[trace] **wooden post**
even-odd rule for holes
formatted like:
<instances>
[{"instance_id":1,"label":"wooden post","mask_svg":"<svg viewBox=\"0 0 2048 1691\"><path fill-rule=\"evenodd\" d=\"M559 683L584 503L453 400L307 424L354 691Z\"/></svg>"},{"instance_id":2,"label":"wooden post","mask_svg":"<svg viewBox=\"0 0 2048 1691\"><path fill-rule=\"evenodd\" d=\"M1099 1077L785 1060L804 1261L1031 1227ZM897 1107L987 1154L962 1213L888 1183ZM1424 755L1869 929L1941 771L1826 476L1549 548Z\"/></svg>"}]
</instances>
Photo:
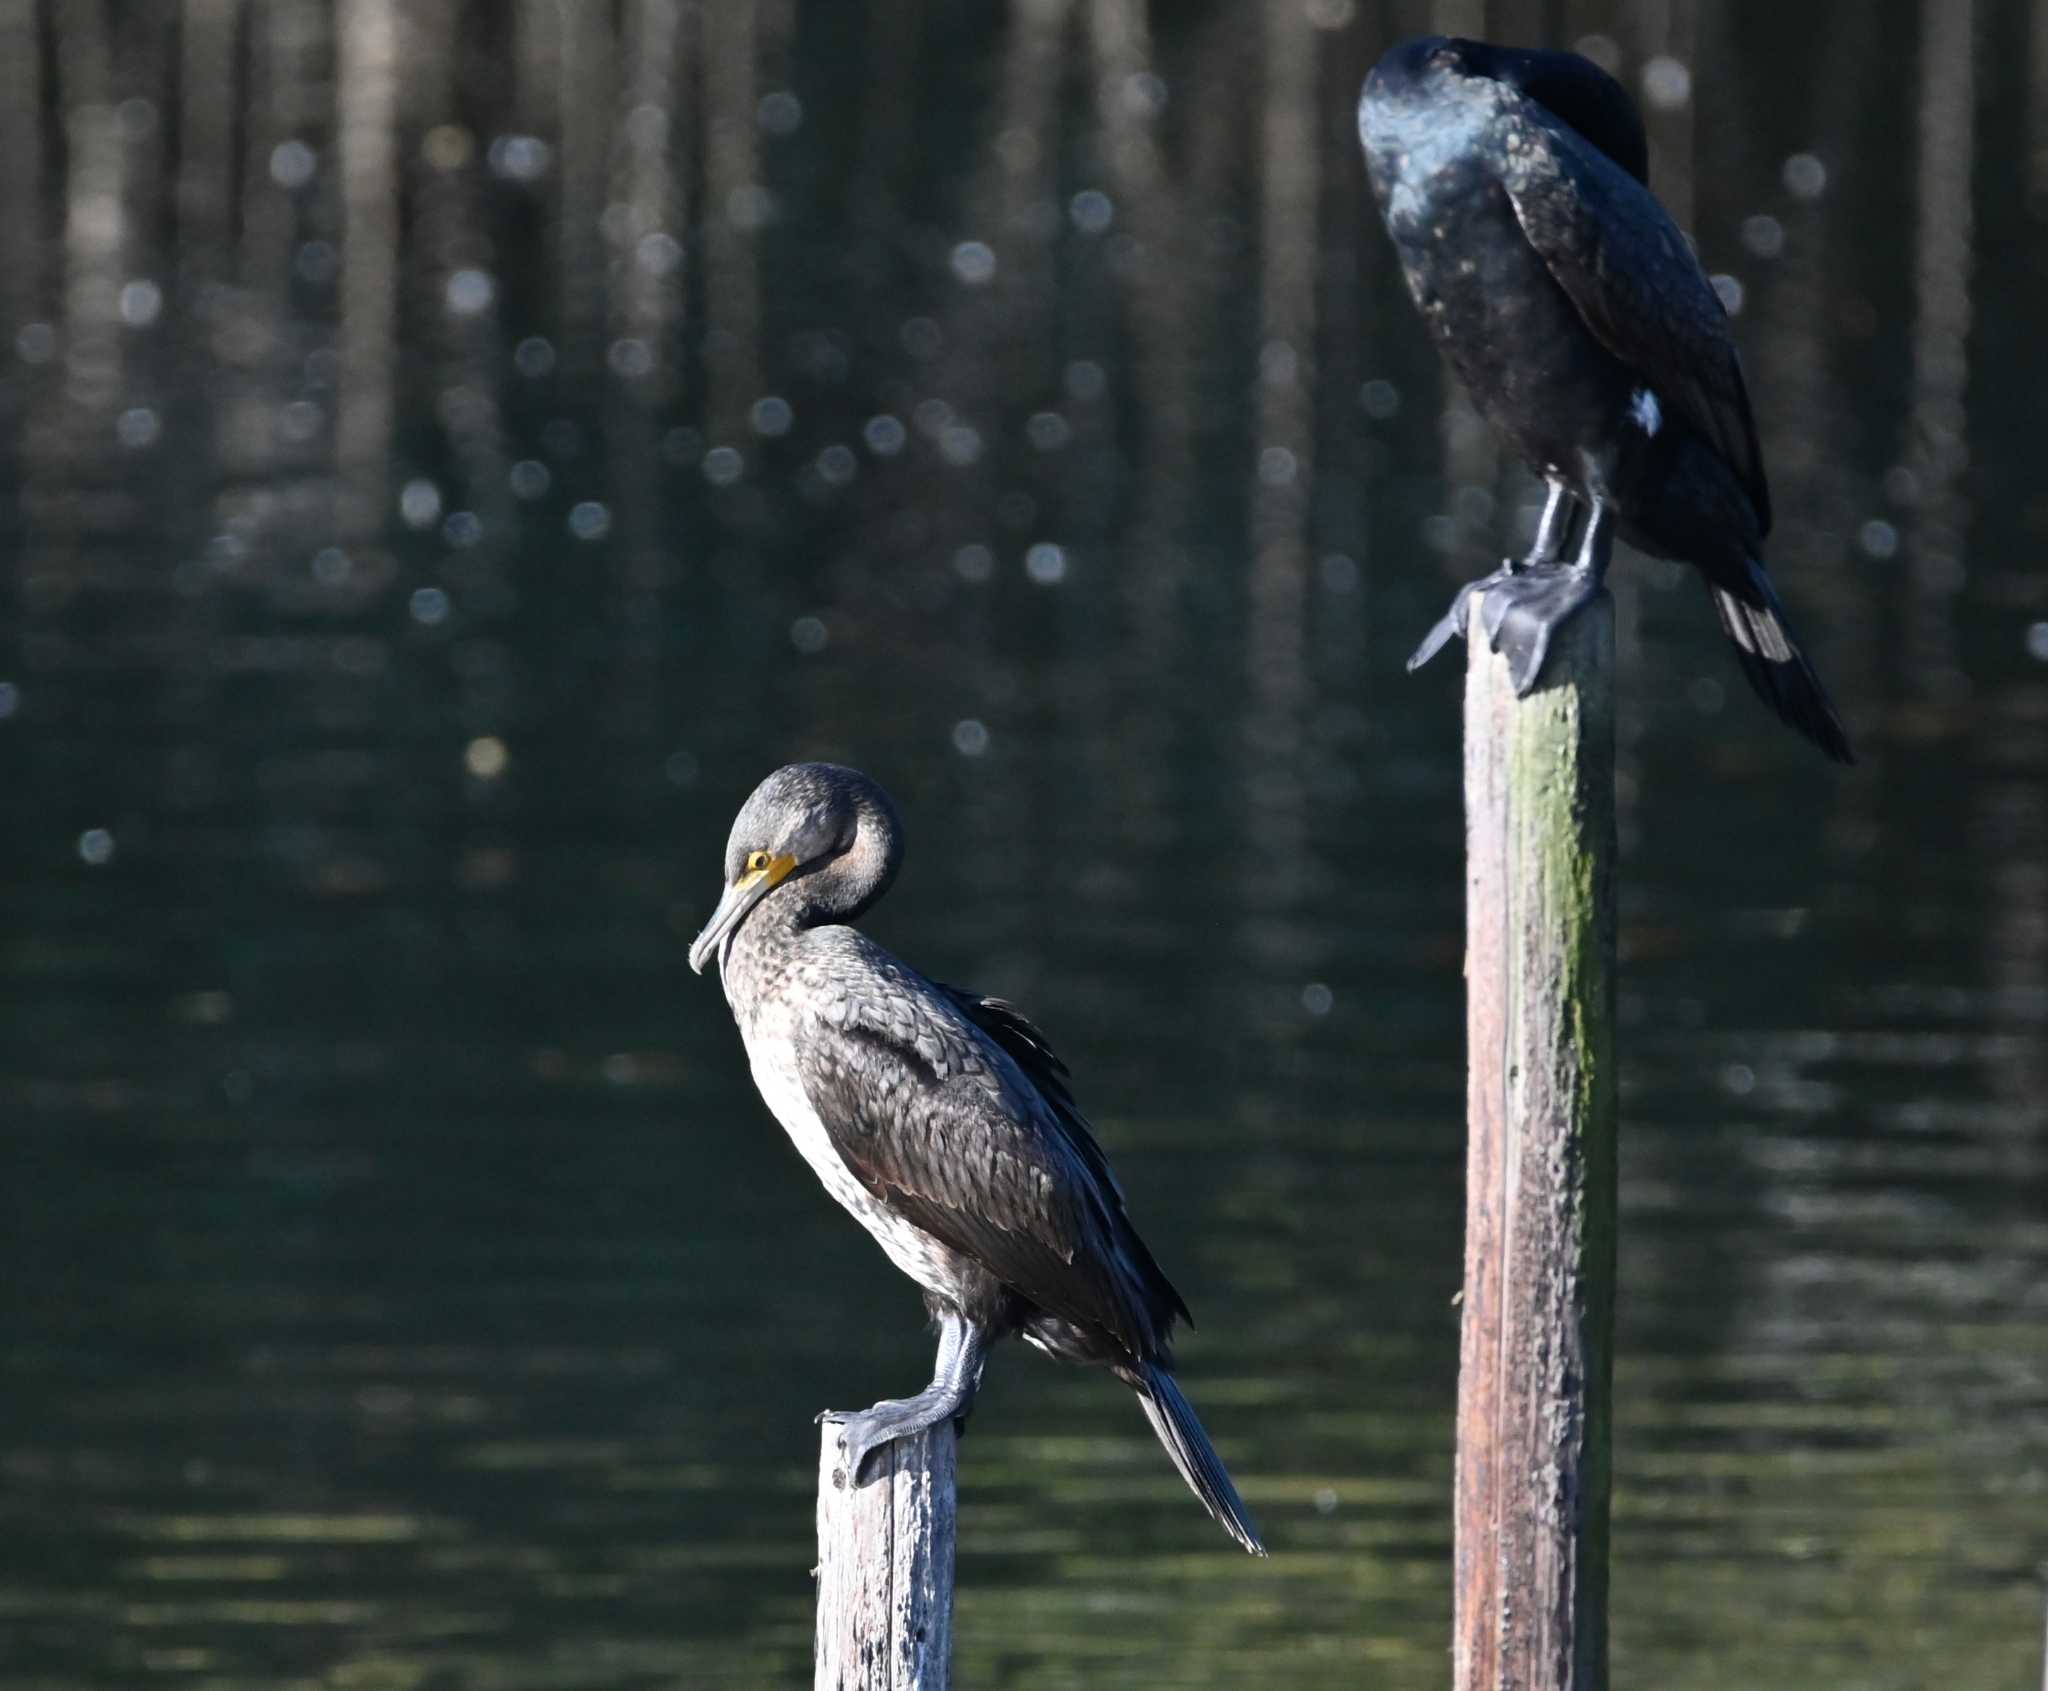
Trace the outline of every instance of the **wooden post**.
<instances>
[{"instance_id":1,"label":"wooden post","mask_svg":"<svg viewBox=\"0 0 2048 1691\"><path fill-rule=\"evenodd\" d=\"M1604 593L1555 634L1542 684L1524 700L1513 697L1506 660L1487 650L1476 596L1470 607L1464 763L1467 820L1468 1182L1456 1475L1454 1681L1456 1691L1597 1691L1605 1685L1615 1232L1616 1100L1614 1075L1615 865L1612 600Z\"/></svg>"},{"instance_id":2,"label":"wooden post","mask_svg":"<svg viewBox=\"0 0 2048 1691\"><path fill-rule=\"evenodd\" d=\"M838 1427L823 1425L817 1509L819 1553L814 1685L817 1691L948 1691L956 1533L955 1430L948 1421L877 1452L872 1477L857 1489L848 1483L838 1445Z\"/></svg>"}]
</instances>

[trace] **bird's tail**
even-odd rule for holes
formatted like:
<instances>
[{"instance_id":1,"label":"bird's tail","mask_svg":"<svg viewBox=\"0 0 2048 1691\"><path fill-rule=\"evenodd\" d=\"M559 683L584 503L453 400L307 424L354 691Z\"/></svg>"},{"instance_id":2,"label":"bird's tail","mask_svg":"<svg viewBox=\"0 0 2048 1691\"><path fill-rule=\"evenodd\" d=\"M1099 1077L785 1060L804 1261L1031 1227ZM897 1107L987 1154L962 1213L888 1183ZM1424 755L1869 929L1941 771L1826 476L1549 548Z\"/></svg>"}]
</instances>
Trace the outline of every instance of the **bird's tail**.
<instances>
[{"instance_id":1,"label":"bird's tail","mask_svg":"<svg viewBox=\"0 0 2048 1691\"><path fill-rule=\"evenodd\" d=\"M1154 1431L1187 1485L1236 1542L1253 1555L1267 1555L1250 1515L1194 1411L1170 1373L1148 1362L1115 1371L1133 1388Z\"/></svg>"},{"instance_id":2,"label":"bird's tail","mask_svg":"<svg viewBox=\"0 0 2048 1691\"><path fill-rule=\"evenodd\" d=\"M1832 759L1846 764L1854 761L1842 723L1829 694L1798 643L1770 580L1760 562L1748 559L1743 589L1733 590L1714 584L1711 591L1717 614L1752 688L1783 720L1813 742Z\"/></svg>"}]
</instances>

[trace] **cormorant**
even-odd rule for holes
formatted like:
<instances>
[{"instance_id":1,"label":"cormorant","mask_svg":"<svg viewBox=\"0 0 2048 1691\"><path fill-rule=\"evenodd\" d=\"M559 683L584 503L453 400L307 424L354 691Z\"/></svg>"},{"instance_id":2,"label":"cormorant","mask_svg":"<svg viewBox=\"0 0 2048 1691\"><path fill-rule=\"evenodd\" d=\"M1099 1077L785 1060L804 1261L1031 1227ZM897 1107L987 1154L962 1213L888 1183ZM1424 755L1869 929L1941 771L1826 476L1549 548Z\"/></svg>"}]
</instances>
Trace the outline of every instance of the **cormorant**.
<instances>
[{"instance_id":1,"label":"cormorant","mask_svg":"<svg viewBox=\"0 0 2048 1691\"><path fill-rule=\"evenodd\" d=\"M1172 1373L1171 1328L1188 1310L1127 1217L1123 1191L1070 1094L1068 1071L1035 1026L1011 1004L927 979L849 925L887 891L902 859L902 831L895 805L876 783L853 769L812 762L783 767L764 779L739 811L726 845L723 898L688 954L697 973L715 956L761 1095L826 1188L921 1288L940 1333L933 1382L916 1396L819 1417L838 1424L850 1484L874 1449L950 1417L965 1422L991 1345L1010 1331L1055 1357L1106 1367L1130 1387L1183 1479L1239 1545L1265 1554L1250 1516Z\"/></svg>"},{"instance_id":2,"label":"cormorant","mask_svg":"<svg viewBox=\"0 0 2048 1691\"><path fill-rule=\"evenodd\" d=\"M1720 300L1680 232L1647 187L1647 144L1638 111L1617 80L1577 55L1432 36L1392 48L1365 79L1357 117L1369 175L1411 291L1441 351L1481 412L1547 483L1547 500L1529 554L1463 589L1408 662L1415 669L1465 629L1467 598L1483 589L1485 629L1495 649L1506 651L1518 694L1536 684L1552 630L1597 594L1616 532L1643 552L1692 562L1706 578L1723 628L1751 685L1778 714L1835 760L1852 761L1845 733L1827 692L1798 644L1759 555L1772 518L1765 473L1743 378ZM1575 557L1563 559L1581 505L1586 519Z\"/></svg>"}]
</instances>

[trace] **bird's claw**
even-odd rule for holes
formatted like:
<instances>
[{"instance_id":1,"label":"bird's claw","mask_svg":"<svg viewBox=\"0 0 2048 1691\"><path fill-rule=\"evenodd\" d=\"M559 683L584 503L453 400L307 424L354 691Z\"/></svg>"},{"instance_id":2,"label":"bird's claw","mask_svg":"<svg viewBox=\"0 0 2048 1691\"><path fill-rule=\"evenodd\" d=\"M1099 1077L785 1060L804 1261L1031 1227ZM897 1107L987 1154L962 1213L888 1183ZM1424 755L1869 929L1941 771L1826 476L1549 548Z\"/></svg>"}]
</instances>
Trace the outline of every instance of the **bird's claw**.
<instances>
[{"instance_id":1,"label":"bird's claw","mask_svg":"<svg viewBox=\"0 0 2048 1691\"><path fill-rule=\"evenodd\" d=\"M1593 599L1601 586L1596 572L1574 564L1540 566L1519 572L1512 581L1495 584L1484 601L1480 618L1491 649L1507 658L1511 685L1516 697L1528 696L1540 679L1554 632Z\"/></svg>"},{"instance_id":2,"label":"bird's claw","mask_svg":"<svg viewBox=\"0 0 2048 1691\"><path fill-rule=\"evenodd\" d=\"M1489 575L1461 587L1451 606L1407 661L1411 672L1433 658L1451 638L1465 636L1471 597L1482 594L1481 625L1491 650L1507 657L1513 690L1518 697L1526 696L1538 683L1554 632L1599 592L1599 573L1580 564L1509 559Z\"/></svg>"},{"instance_id":3,"label":"bird's claw","mask_svg":"<svg viewBox=\"0 0 2048 1691\"><path fill-rule=\"evenodd\" d=\"M1525 567L1521 560L1505 559L1497 570L1487 576L1465 584L1460 588L1447 611L1429 631L1407 661L1406 668L1411 674L1435 657L1452 638L1462 638L1466 635L1469 603L1474 593L1483 593L1515 577Z\"/></svg>"},{"instance_id":4,"label":"bird's claw","mask_svg":"<svg viewBox=\"0 0 2048 1691\"><path fill-rule=\"evenodd\" d=\"M901 1434L889 1428L874 1426L875 1411L840 1411L829 1409L818 1412L813 1423L840 1427L837 1446L843 1461L837 1483L856 1488L873 1478L875 1458Z\"/></svg>"}]
</instances>

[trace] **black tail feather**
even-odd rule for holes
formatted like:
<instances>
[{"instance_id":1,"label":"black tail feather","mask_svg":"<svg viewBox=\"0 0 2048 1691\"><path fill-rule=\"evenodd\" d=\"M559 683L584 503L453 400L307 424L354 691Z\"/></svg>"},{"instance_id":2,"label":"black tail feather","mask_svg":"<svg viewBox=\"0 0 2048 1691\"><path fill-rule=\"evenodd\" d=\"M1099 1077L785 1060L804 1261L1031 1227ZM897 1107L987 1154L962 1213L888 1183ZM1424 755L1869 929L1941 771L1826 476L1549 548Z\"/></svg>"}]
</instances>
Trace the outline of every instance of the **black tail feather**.
<instances>
[{"instance_id":1,"label":"black tail feather","mask_svg":"<svg viewBox=\"0 0 2048 1691\"><path fill-rule=\"evenodd\" d=\"M1846 764L1854 761L1843 725L1828 692L1794 637L1782 605L1761 563L1747 561L1747 594L1712 585L1711 593L1721 624L1753 689L1787 723L1816 744L1830 758Z\"/></svg>"},{"instance_id":2,"label":"black tail feather","mask_svg":"<svg viewBox=\"0 0 2048 1691\"><path fill-rule=\"evenodd\" d=\"M1252 1555L1267 1555L1250 1515L1194 1411L1170 1373L1149 1362L1117 1373L1133 1387L1151 1426L1185 1482L1231 1537Z\"/></svg>"}]
</instances>

